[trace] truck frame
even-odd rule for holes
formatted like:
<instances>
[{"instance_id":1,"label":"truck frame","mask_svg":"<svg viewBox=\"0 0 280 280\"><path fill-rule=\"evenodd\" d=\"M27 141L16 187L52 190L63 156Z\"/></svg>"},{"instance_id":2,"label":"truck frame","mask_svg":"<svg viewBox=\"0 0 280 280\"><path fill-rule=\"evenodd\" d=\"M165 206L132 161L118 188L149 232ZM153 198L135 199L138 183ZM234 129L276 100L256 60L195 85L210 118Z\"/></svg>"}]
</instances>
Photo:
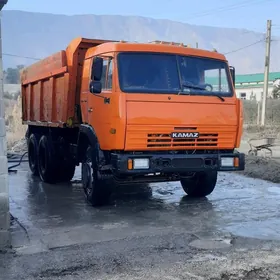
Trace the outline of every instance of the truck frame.
<instances>
[{"instance_id":1,"label":"truck frame","mask_svg":"<svg viewBox=\"0 0 280 280\"><path fill-rule=\"evenodd\" d=\"M237 99L234 90L235 69L229 66L225 57L215 51L193 49L185 45L166 42L140 43L119 42L93 39L77 38L70 43L67 49L54 54L24 69L21 73L22 105L23 124L29 125L27 133L29 165L33 175L48 183L66 182L72 180L76 167L81 164L82 172L82 183L86 199L94 206L99 206L107 203L113 190L113 185L149 182L180 181L184 190L189 196L202 197L211 194L216 185L218 171L232 171L245 170L245 155L234 150L240 145L243 122L243 110L241 101ZM200 80L201 82L190 82L191 78Z\"/></svg>"}]
</instances>

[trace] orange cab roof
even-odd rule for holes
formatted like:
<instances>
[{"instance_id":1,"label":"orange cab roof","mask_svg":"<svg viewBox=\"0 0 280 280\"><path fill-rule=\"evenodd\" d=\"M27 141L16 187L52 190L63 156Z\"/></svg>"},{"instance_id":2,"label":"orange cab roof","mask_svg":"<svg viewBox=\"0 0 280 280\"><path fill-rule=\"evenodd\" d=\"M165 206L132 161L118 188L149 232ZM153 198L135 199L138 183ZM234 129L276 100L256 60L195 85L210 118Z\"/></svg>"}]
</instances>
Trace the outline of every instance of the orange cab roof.
<instances>
[{"instance_id":1,"label":"orange cab roof","mask_svg":"<svg viewBox=\"0 0 280 280\"><path fill-rule=\"evenodd\" d=\"M89 58L93 56L97 53L121 52L130 52L128 51L137 52L154 52L167 53L197 56L211 58L226 61L226 57L222 54L215 51L210 51L182 46L168 44L154 43L147 43L125 42L107 42L94 47L89 49L86 54L86 58Z\"/></svg>"}]
</instances>

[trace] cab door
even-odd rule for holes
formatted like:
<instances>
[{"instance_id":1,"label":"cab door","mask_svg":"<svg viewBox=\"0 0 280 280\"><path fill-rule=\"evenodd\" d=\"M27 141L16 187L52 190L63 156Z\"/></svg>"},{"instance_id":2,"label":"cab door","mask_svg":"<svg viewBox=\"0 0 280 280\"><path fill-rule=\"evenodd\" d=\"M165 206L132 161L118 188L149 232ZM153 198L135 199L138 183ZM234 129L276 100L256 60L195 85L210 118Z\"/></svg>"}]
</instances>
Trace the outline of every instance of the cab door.
<instances>
[{"instance_id":1,"label":"cab door","mask_svg":"<svg viewBox=\"0 0 280 280\"><path fill-rule=\"evenodd\" d=\"M86 59L84 62L84 66L82 74L82 82L81 91L80 102L81 110L82 122L88 124L89 124L89 114L88 109L89 111L88 101L89 97L91 94L89 90L89 83L90 81L89 76L91 65L92 64L91 59Z\"/></svg>"},{"instance_id":2,"label":"cab door","mask_svg":"<svg viewBox=\"0 0 280 280\"><path fill-rule=\"evenodd\" d=\"M101 81L102 87L102 92L99 94L93 94L89 93L88 100L88 118L94 129L97 135L101 149L110 149L112 142L112 136L113 136L110 132L112 128L113 116L113 106L115 97L114 90L113 76L114 68L114 59L110 54L106 54L106 56L100 55L103 59L103 68Z\"/></svg>"}]
</instances>

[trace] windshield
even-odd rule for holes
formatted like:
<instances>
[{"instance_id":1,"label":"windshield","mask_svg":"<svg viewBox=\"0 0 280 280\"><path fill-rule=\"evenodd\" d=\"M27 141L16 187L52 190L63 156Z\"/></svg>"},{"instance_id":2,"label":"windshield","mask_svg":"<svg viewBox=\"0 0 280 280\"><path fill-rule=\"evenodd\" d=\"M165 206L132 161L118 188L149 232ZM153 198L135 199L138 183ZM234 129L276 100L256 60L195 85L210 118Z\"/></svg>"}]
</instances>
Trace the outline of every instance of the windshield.
<instances>
[{"instance_id":1,"label":"windshield","mask_svg":"<svg viewBox=\"0 0 280 280\"><path fill-rule=\"evenodd\" d=\"M140 93L154 93L185 94L208 95L232 96L232 89L229 82L229 73L227 64L223 61L207 58L186 56L171 54L164 54L141 52L142 53L130 52L126 53L120 53L118 57L119 80L121 91L131 93L135 92Z\"/></svg>"}]
</instances>

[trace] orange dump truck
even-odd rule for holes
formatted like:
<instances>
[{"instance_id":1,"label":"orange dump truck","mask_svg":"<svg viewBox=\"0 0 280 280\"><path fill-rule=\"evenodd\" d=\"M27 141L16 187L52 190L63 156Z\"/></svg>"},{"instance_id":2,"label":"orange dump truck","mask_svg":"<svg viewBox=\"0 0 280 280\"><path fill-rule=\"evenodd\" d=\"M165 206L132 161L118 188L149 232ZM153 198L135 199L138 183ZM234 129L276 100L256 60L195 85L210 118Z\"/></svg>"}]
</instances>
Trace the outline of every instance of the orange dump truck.
<instances>
[{"instance_id":1,"label":"orange dump truck","mask_svg":"<svg viewBox=\"0 0 280 280\"><path fill-rule=\"evenodd\" d=\"M209 195L215 188L218 171L231 171L244 170L244 155L234 150L240 145L243 122L242 104L235 94L234 85L235 69L228 65L225 56L215 51L209 51L191 48L185 45L165 42L137 43L119 42L79 38L72 41L66 50L61 51L24 69L21 74L23 123L28 125L27 137L30 169L34 175L40 176L41 180L50 183L69 181L73 178L76 166L82 165L82 183L87 200L94 206L102 205L108 201L113 185L149 182L180 181L183 189L189 196L202 197Z\"/></svg>"}]
</instances>

